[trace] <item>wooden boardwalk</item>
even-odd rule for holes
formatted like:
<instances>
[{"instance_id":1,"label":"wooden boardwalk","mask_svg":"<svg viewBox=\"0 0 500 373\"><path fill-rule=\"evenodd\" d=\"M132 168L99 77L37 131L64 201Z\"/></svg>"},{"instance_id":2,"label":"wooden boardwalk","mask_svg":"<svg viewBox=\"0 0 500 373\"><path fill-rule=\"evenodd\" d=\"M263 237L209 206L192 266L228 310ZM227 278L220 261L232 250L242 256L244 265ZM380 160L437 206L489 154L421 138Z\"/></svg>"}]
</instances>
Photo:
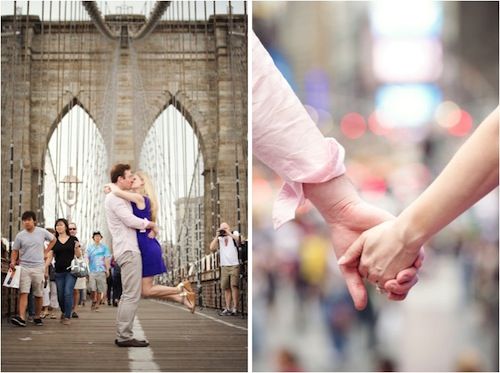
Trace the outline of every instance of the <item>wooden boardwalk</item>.
<instances>
[{"instance_id":1,"label":"wooden boardwalk","mask_svg":"<svg viewBox=\"0 0 500 373\"><path fill-rule=\"evenodd\" d=\"M132 371L247 371L247 319L231 316L218 316L215 309L199 310L193 315L180 305L142 299L134 328L137 337L143 335L150 343L149 348L121 348L114 345L115 333L115 317L117 308L105 305L100 307L100 312L91 312L88 301L86 307L80 307L78 319L72 319L72 324L68 326L62 325L58 319L45 319L42 327L28 322L26 328L15 327L3 319L1 337L1 371L10 371L52 372L59 371L119 371L123 372Z\"/></svg>"}]
</instances>

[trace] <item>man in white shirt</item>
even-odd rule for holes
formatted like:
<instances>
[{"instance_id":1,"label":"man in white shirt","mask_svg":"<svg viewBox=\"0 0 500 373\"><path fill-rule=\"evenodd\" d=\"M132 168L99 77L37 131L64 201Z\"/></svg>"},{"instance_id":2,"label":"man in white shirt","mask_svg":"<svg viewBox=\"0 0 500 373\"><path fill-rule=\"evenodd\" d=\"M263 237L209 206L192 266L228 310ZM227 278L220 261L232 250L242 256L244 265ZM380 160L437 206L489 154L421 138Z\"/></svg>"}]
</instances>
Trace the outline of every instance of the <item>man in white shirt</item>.
<instances>
[{"instance_id":1,"label":"man in white shirt","mask_svg":"<svg viewBox=\"0 0 500 373\"><path fill-rule=\"evenodd\" d=\"M131 203L109 192L105 199L105 208L108 228L112 236L113 244L113 256L121 268L122 288L122 296L118 307L116 319L117 325L117 338L114 343L120 347L147 347L149 342L133 338L133 326L138 304L141 298L142 270L142 262L135 229L141 230L155 227L154 223L146 219L142 219L133 215ZM111 171L111 182L123 190L129 190L133 182L133 175L128 164L116 164Z\"/></svg>"},{"instance_id":2,"label":"man in white shirt","mask_svg":"<svg viewBox=\"0 0 500 373\"><path fill-rule=\"evenodd\" d=\"M221 280L221 287L224 291L226 307L218 314L225 316L236 315L237 313L238 302L239 296L239 281L240 269L238 257L238 250L236 244L239 238L239 235L230 232L230 227L227 223L223 222L218 229L216 237L213 239L210 245L210 250L213 251L220 250ZM233 307L231 309L231 296L232 298Z\"/></svg>"}]
</instances>

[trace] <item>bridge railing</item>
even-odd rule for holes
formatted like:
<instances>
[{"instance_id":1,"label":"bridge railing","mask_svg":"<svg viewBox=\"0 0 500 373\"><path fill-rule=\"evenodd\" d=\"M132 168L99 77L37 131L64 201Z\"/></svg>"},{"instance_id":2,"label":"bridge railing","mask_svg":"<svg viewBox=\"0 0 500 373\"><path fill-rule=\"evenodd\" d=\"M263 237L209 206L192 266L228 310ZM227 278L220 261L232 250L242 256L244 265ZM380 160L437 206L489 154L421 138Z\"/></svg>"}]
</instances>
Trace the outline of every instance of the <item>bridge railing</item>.
<instances>
[{"instance_id":1,"label":"bridge railing","mask_svg":"<svg viewBox=\"0 0 500 373\"><path fill-rule=\"evenodd\" d=\"M157 282L173 286L183 279L187 278L196 288L198 296L198 306L217 309L221 309L225 307L224 292L221 288L221 270L219 252L206 255L199 260L169 271L167 275L159 278ZM238 304L238 312L243 316L248 315L248 260L240 262L240 271L239 288L240 294Z\"/></svg>"}]
</instances>

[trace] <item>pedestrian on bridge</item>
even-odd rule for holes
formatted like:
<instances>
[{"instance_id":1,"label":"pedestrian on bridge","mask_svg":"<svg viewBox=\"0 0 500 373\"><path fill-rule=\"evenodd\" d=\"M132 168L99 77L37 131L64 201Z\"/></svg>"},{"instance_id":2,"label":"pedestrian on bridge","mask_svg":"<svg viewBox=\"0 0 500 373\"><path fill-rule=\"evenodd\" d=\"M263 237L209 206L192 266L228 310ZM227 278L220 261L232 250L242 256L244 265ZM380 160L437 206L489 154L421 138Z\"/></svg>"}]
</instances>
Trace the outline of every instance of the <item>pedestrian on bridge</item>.
<instances>
[{"instance_id":1,"label":"pedestrian on bridge","mask_svg":"<svg viewBox=\"0 0 500 373\"><path fill-rule=\"evenodd\" d=\"M218 314L222 316L233 316L237 315L237 311L239 296L239 288L240 266L238 255L238 241L240 240L240 236L235 232L231 233L230 227L228 223L225 222L221 223L216 235L210 244L210 250L215 251L219 250L220 254L221 278L221 287L224 291L225 301L225 308ZM231 308L231 299L233 305Z\"/></svg>"},{"instance_id":2,"label":"pedestrian on bridge","mask_svg":"<svg viewBox=\"0 0 500 373\"><path fill-rule=\"evenodd\" d=\"M87 248L87 256L89 263L89 286L91 293L92 303L91 310L98 312L102 295L107 291L107 279L111 273L111 269L110 264L112 255L110 249L101 241L102 237L101 232L97 231L92 234L93 243L89 244Z\"/></svg>"},{"instance_id":3,"label":"pedestrian on bridge","mask_svg":"<svg viewBox=\"0 0 500 373\"><path fill-rule=\"evenodd\" d=\"M86 287L87 277L81 277L76 279L73 294L73 306L71 318L78 318L79 316L77 312L77 308L81 300L84 302L86 297ZM77 234L77 226L75 222L69 222L69 229L70 235L76 237L78 241ZM85 247L81 243L80 250L81 248L82 257L86 257Z\"/></svg>"},{"instance_id":4,"label":"pedestrian on bridge","mask_svg":"<svg viewBox=\"0 0 500 373\"><path fill-rule=\"evenodd\" d=\"M21 217L24 229L17 234L13 246L10 261L10 268L14 271L18 260L21 269L19 291L18 308L19 314L13 317L10 321L15 325L21 327L26 327L26 321L25 316L30 288L32 288L35 299L35 314L34 323L39 326L43 325L41 318L42 305L43 299L43 289L44 281L49 276L43 277L47 270L44 254L45 242L49 241L47 248L50 250L56 242L56 238L44 228L36 227L36 214L32 211L24 211Z\"/></svg>"},{"instance_id":5,"label":"pedestrian on bridge","mask_svg":"<svg viewBox=\"0 0 500 373\"><path fill-rule=\"evenodd\" d=\"M57 287L55 278L55 274L54 259L48 265L49 280L50 306L49 304L50 318L55 319L57 318L56 311L59 307L60 309L57 296ZM53 228L46 228L49 232L55 236L56 232Z\"/></svg>"},{"instance_id":6,"label":"pedestrian on bridge","mask_svg":"<svg viewBox=\"0 0 500 373\"><path fill-rule=\"evenodd\" d=\"M61 317L61 322L65 325L69 325L72 313L73 299L73 294L76 278L70 271L71 263L75 256L81 257L80 244L76 237L70 235L69 224L67 220L63 218L56 219L55 227L57 240L53 247L45 249L48 253L47 259L47 263L51 262L53 256L55 259L55 275L57 288L58 300L62 312ZM47 275L48 277L48 268Z\"/></svg>"}]
</instances>

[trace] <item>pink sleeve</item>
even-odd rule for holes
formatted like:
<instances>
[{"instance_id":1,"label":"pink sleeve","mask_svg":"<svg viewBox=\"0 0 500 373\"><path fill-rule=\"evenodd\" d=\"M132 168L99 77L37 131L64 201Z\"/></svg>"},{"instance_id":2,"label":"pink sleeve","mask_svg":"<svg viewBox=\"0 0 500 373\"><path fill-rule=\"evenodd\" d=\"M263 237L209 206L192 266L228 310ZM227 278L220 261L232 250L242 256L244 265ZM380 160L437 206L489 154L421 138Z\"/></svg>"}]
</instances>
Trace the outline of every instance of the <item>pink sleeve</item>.
<instances>
[{"instance_id":1,"label":"pink sleeve","mask_svg":"<svg viewBox=\"0 0 500 373\"><path fill-rule=\"evenodd\" d=\"M324 137L306 111L302 104L276 66L256 35L252 31L252 62L253 76L252 97L253 105L252 109L253 121L252 125L253 151L254 155L283 178L285 182L273 207L273 221L275 228L294 218L296 208L305 202L302 183L317 183L324 182L345 173L344 160L344 149L335 139Z\"/></svg>"}]
</instances>

